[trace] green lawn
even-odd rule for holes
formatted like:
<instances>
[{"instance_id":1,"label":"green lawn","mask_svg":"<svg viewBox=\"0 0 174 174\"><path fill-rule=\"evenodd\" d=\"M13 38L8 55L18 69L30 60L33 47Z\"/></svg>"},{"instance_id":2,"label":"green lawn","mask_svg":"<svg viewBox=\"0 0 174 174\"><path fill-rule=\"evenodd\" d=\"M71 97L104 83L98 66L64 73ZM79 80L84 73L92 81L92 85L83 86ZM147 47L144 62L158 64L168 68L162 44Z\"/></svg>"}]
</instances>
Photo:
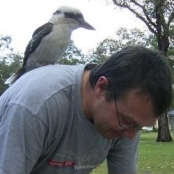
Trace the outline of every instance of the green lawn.
<instances>
[{"instance_id":1,"label":"green lawn","mask_svg":"<svg viewBox=\"0 0 174 174\"><path fill-rule=\"evenodd\" d=\"M142 133L139 148L139 157L138 170L138 174L174 174L174 142L168 143L159 143L155 142L157 135L157 133L152 132L150 133ZM107 174L106 163L103 163L103 164L92 172L90 173L93 174ZM173 139L174 141L174 133L171 133Z\"/></svg>"}]
</instances>

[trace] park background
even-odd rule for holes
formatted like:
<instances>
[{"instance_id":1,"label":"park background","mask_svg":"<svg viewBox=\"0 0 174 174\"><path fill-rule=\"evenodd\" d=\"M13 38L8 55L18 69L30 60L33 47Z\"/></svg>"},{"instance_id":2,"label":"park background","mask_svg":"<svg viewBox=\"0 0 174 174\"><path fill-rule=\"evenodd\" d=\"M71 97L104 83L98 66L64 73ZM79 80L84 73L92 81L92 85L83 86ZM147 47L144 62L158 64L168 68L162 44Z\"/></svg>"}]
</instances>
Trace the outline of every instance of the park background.
<instances>
[{"instance_id":1,"label":"park background","mask_svg":"<svg viewBox=\"0 0 174 174\"><path fill-rule=\"evenodd\" d=\"M8 0L0 2L0 23L1 21L0 33L0 95L9 87L3 83L12 73L17 71L21 66L26 45L30 39L32 34L35 29L47 21L58 6L62 4L74 6L80 9L83 13L86 21L87 21L96 28L96 31L88 31L83 29L79 29L73 32L71 45L70 45L59 63L72 65L77 64L96 63L100 63L107 59L109 56L118 51L125 46L138 44L161 51L167 57L173 72L174 62L174 0L168 0L167 1L161 0L105 0L54 0L36 1L32 0ZM139 150L140 155L139 160L139 174L153 173L160 174L170 174L174 173L174 164L172 160L174 156L173 131L172 133L168 115L167 113L174 108L174 101L168 111L158 119L157 126L154 125L152 132L143 132L140 143ZM93 174L102 172L106 173L106 165L104 164L94 171Z\"/></svg>"}]
</instances>

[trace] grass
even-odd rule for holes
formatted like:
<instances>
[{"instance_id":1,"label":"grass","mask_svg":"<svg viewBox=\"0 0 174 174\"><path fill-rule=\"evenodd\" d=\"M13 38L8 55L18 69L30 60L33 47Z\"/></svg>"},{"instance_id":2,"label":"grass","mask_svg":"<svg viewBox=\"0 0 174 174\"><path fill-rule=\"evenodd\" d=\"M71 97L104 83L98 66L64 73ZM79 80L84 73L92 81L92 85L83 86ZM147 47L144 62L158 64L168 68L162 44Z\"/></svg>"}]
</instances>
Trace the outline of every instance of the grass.
<instances>
[{"instance_id":1,"label":"grass","mask_svg":"<svg viewBox=\"0 0 174 174\"><path fill-rule=\"evenodd\" d=\"M170 174L174 173L174 144L173 142L167 143L163 143L155 142L157 135L157 133L153 133L155 132L151 133L143 133L141 136L141 141L139 147L139 162L138 166L139 166L138 174ZM174 140L174 135L172 132L171 134L173 137L172 137Z\"/></svg>"},{"instance_id":2,"label":"grass","mask_svg":"<svg viewBox=\"0 0 174 174\"><path fill-rule=\"evenodd\" d=\"M160 143L155 142L157 135L157 133L153 132L149 132L147 133L142 133L140 142L139 147L139 157L138 170L137 174L174 174L174 142L166 143ZM101 165L96 169L91 172L91 174L107 174L107 169L105 161L102 165ZM174 134L172 133L171 134L174 141Z\"/></svg>"}]
</instances>

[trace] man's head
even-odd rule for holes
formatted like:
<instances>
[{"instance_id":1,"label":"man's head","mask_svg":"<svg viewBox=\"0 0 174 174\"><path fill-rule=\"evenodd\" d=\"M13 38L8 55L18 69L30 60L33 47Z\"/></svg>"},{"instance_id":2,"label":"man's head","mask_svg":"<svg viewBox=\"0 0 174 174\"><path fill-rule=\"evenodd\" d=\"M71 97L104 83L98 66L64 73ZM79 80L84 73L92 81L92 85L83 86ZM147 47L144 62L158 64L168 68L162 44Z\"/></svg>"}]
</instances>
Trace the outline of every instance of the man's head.
<instances>
[{"instance_id":1,"label":"man's head","mask_svg":"<svg viewBox=\"0 0 174 174\"><path fill-rule=\"evenodd\" d=\"M106 100L117 100L126 96L129 91L133 89L140 89L139 92L140 94L149 96L153 103L154 109L156 116L158 116L164 112L170 105L172 98L172 77L170 67L167 61L167 58L158 52L141 46L130 46L125 48L113 55L102 64L98 66L92 70L90 76L89 81L92 87L94 88L100 77L105 77L109 82L105 89L106 95Z\"/></svg>"}]
</instances>

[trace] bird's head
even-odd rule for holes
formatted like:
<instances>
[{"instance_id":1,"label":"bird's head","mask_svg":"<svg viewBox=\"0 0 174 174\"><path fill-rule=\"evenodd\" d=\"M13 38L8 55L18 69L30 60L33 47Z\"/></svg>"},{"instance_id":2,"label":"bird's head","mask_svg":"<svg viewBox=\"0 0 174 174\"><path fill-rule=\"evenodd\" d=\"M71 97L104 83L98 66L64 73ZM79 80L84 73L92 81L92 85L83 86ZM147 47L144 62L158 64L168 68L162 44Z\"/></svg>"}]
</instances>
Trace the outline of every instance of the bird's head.
<instances>
[{"instance_id":1,"label":"bird's head","mask_svg":"<svg viewBox=\"0 0 174 174\"><path fill-rule=\"evenodd\" d=\"M58 24L62 23L62 24L64 23L70 26L71 27L73 28L71 29L76 29L80 27L90 30L95 30L94 27L92 27L89 23L85 21L83 15L80 10L77 9L73 7L66 6L62 6L58 8L53 14L52 19L51 17L50 22L55 23L53 24Z\"/></svg>"}]
</instances>

